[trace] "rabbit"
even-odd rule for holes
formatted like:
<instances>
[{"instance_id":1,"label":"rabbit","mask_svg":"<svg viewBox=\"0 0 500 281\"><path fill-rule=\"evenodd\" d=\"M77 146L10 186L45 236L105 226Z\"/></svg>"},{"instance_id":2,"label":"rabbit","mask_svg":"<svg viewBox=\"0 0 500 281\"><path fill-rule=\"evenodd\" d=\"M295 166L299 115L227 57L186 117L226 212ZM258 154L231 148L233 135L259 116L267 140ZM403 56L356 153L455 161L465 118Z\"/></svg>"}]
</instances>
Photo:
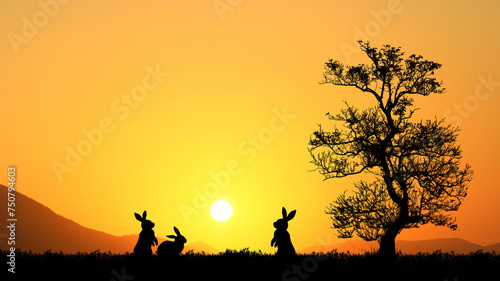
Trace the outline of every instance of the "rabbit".
<instances>
[{"instance_id":1,"label":"rabbit","mask_svg":"<svg viewBox=\"0 0 500 281\"><path fill-rule=\"evenodd\" d=\"M146 219L147 213L148 212L144 211L142 217L138 213L134 213L137 220L141 222L142 230L139 235L138 241L134 249L134 254L138 257L152 257L152 251L151 246L158 245L158 241L153 230L155 224L149 220Z\"/></svg>"},{"instance_id":2,"label":"rabbit","mask_svg":"<svg viewBox=\"0 0 500 281\"><path fill-rule=\"evenodd\" d=\"M288 258L296 256L296 253L291 241L290 235L287 230L288 225L288 221L294 218L295 214L296 214L296 210L294 210L287 215L287 210L283 207L282 210L282 217L272 224L276 229L274 233L274 236L271 242L271 246L278 248L275 256L281 257Z\"/></svg>"},{"instance_id":3,"label":"rabbit","mask_svg":"<svg viewBox=\"0 0 500 281\"><path fill-rule=\"evenodd\" d=\"M173 240L175 241L165 241L161 243L158 247L157 252L158 256L164 258L171 258L179 256L179 255L182 251L184 249L184 245L187 241L187 239L182 235L181 234L179 230L174 226L174 230L177 235L167 235L166 237L175 239Z\"/></svg>"}]
</instances>

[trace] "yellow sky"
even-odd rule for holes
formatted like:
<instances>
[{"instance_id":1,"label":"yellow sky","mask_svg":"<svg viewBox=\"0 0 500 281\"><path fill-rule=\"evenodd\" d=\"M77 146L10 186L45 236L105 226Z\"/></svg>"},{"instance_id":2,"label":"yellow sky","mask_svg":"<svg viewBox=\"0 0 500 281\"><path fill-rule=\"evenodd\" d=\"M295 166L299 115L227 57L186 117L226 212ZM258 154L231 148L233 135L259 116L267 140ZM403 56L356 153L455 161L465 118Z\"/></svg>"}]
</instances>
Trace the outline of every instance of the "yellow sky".
<instances>
[{"instance_id":1,"label":"yellow sky","mask_svg":"<svg viewBox=\"0 0 500 281\"><path fill-rule=\"evenodd\" d=\"M308 139L319 123L327 124L325 113L338 111L345 100L362 108L373 105L370 96L330 85L319 85L324 62L331 58L353 64L365 60L354 43L358 39L369 39L375 47L387 44L400 46L408 54L416 53L444 65L435 75L445 82L446 95L416 99L417 118L448 117L449 122L462 125L461 142L465 161L476 171L468 195L457 216L460 231L431 227L402 231L401 239L460 237L480 244L497 243L500 236L498 158L500 73L498 69L500 42L500 4L494 1L290 1L104 1L10 1L0 1L0 84L0 124L4 133L0 147L2 167L17 165L19 191L46 205L56 212L85 226L117 235L139 233L140 227L132 214L147 209L158 237L170 234L173 224L191 241L204 241L219 249L249 247L271 252L272 224L280 215L282 206L298 212L289 227L295 247L300 249L324 242L339 243L324 211L327 205L359 178L323 181L319 174L309 172ZM233 217L224 223L210 219L209 204L224 198L233 205Z\"/></svg>"}]
</instances>

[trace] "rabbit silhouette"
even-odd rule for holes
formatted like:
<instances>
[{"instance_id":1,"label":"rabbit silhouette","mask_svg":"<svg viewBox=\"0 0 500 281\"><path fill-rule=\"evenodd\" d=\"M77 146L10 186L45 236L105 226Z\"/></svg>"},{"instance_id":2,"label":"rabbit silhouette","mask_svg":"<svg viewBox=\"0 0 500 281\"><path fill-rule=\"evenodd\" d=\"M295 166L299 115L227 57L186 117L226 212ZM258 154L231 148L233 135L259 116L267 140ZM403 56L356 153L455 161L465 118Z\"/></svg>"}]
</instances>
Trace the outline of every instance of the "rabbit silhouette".
<instances>
[{"instance_id":1,"label":"rabbit silhouette","mask_svg":"<svg viewBox=\"0 0 500 281\"><path fill-rule=\"evenodd\" d=\"M275 256L281 257L288 258L296 256L296 253L293 245L291 241L290 235L287 230L288 226L288 221L294 218L296 213L296 209L288 214L284 206L282 209L282 215L283 217L274 222L273 225L276 229L274 233L274 236L271 242L271 246L278 248Z\"/></svg>"},{"instance_id":2,"label":"rabbit silhouette","mask_svg":"<svg viewBox=\"0 0 500 281\"><path fill-rule=\"evenodd\" d=\"M158 245L158 241L153 230L155 224L149 220L146 219L147 215L147 211L144 211L142 217L138 213L134 213L137 220L141 222L142 230L139 235L138 241L134 249L134 255L141 258L145 258L152 257L152 251L151 246Z\"/></svg>"},{"instance_id":3,"label":"rabbit silhouette","mask_svg":"<svg viewBox=\"0 0 500 281\"><path fill-rule=\"evenodd\" d=\"M187 241L186 239L174 225L174 232L178 235L167 235L166 237L175 239L173 240L175 241L165 241L161 243L158 247L157 252L158 256L162 258L173 258L178 256L182 251L184 247L184 245Z\"/></svg>"}]
</instances>

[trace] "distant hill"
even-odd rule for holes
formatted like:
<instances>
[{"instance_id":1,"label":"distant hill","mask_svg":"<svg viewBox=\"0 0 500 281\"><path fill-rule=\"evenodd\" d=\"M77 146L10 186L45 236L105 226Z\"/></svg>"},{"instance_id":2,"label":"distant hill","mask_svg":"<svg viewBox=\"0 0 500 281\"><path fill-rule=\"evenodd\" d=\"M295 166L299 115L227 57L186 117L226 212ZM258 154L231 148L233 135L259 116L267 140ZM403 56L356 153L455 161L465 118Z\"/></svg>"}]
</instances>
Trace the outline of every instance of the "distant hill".
<instances>
[{"instance_id":1,"label":"distant hill","mask_svg":"<svg viewBox=\"0 0 500 281\"><path fill-rule=\"evenodd\" d=\"M439 250L443 252L449 252L453 251L454 253L465 254L483 249L483 246L478 244L472 243L466 240L458 238L441 238L439 239L433 239L417 241L407 241L403 240L399 241L396 241L396 248L401 250L403 253L414 254L421 252L433 252Z\"/></svg>"},{"instance_id":2,"label":"distant hill","mask_svg":"<svg viewBox=\"0 0 500 281\"><path fill-rule=\"evenodd\" d=\"M480 250L487 251L495 250L497 253L500 249L500 243L484 247L478 244L475 244L463 239L457 238L441 238L437 239L433 239L413 241L400 240L396 240L396 249L406 254L415 254L419 252L427 252L431 253L440 250L443 252L452 252L460 254L466 254ZM379 246L378 242L374 241L368 242L361 240L354 240L341 243L325 245L319 245L314 247L310 247L299 251L299 253L324 252L329 252L335 249L339 252L361 253L368 252L372 252L378 250Z\"/></svg>"},{"instance_id":3,"label":"distant hill","mask_svg":"<svg viewBox=\"0 0 500 281\"><path fill-rule=\"evenodd\" d=\"M184 248L183 253L185 253L191 250L193 250L194 253L199 253L203 252L207 254L216 254L220 252L221 251L213 247L206 243L202 242L194 242L192 243L186 244Z\"/></svg>"},{"instance_id":4,"label":"distant hill","mask_svg":"<svg viewBox=\"0 0 500 281\"><path fill-rule=\"evenodd\" d=\"M132 252L138 238L138 234L119 236L112 235L85 227L73 221L63 217L57 214L48 208L32 199L16 191L16 216L18 220L16 224L16 248L26 251L31 251L34 253L42 253L48 250L55 252L73 253L80 252L91 252L95 251L119 253ZM195 242L185 245L184 252L191 250L195 252L218 253L218 250L203 242ZM5 250L10 247L7 243L7 237L6 233L0 233L0 249ZM3 202L7 202L7 187L0 185L0 197ZM7 217L7 212L0 212L0 221L6 222ZM159 243L166 240L158 236Z\"/></svg>"},{"instance_id":5,"label":"distant hill","mask_svg":"<svg viewBox=\"0 0 500 281\"><path fill-rule=\"evenodd\" d=\"M500 253L500 243L495 243L497 244L488 245L484 247L483 246L483 251L488 252L493 252L493 251L497 253Z\"/></svg>"},{"instance_id":6,"label":"distant hill","mask_svg":"<svg viewBox=\"0 0 500 281\"><path fill-rule=\"evenodd\" d=\"M331 244L323 245L319 245L303 249L298 251L298 253L305 254L314 252L319 253L325 253L330 252L337 249L337 252L361 253L374 251L378 249L378 243L374 241L370 242L359 240L351 240L353 241L348 241L340 243Z\"/></svg>"}]
</instances>

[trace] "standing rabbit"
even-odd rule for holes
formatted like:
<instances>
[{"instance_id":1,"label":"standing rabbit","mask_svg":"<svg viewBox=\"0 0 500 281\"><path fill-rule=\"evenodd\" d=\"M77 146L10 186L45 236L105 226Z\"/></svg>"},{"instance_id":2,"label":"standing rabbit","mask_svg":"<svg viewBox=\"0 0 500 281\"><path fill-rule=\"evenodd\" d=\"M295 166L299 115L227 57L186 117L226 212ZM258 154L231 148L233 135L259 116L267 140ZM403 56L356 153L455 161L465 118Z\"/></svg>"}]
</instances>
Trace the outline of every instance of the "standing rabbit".
<instances>
[{"instance_id":1,"label":"standing rabbit","mask_svg":"<svg viewBox=\"0 0 500 281\"><path fill-rule=\"evenodd\" d=\"M278 248L276 255L277 256L285 258L289 258L294 257L296 253L291 241L290 235L287 230L288 225L288 221L294 218L295 214L296 214L296 210L290 212L287 217L287 211L283 206L282 211L282 217L272 224L276 229L274 233L274 236L271 242L271 246Z\"/></svg>"},{"instance_id":2,"label":"standing rabbit","mask_svg":"<svg viewBox=\"0 0 500 281\"><path fill-rule=\"evenodd\" d=\"M152 257L152 251L151 246L158 245L158 241L153 230L155 224L149 220L146 219L147 213L148 212L144 211L142 217L138 213L134 213L137 220L141 222L142 230L139 235L138 241L134 249L134 254L138 257L145 258Z\"/></svg>"},{"instance_id":3,"label":"standing rabbit","mask_svg":"<svg viewBox=\"0 0 500 281\"><path fill-rule=\"evenodd\" d=\"M187 241L186 239L174 225L174 230L177 235L167 235L168 238L172 238L175 240L173 241L165 241L161 243L158 247L157 252L158 256L162 258L173 258L178 256L182 251L184 247L184 245Z\"/></svg>"}]
</instances>

